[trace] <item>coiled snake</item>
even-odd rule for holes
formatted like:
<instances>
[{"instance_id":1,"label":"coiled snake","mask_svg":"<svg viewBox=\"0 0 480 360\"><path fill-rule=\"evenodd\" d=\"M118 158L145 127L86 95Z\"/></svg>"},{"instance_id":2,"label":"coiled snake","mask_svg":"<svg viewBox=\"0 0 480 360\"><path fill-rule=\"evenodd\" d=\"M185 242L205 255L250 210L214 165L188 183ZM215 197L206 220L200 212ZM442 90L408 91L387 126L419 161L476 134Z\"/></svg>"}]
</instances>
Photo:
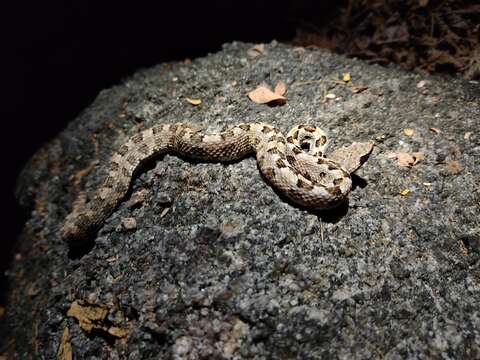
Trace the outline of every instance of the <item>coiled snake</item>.
<instances>
[{"instance_id":1,"label":"coiled snake","mask_svg":"<svg viewBox=\"0 0 480 360\"><path fill-rule=\"evenodd\" d=\"M306 124L296 126L290 130L286 137L275 127L264 123L242 123L224 132L216 134L205 134L192 125L178 123L174 124L158 124L134 135L112 155L107 176L88 203L85 195L80 195L75 202L72 212L67 216L60 230L60 235L66 242L73 243L86 239L93 232L108 218L128 191L132 177L136 169L147 159L167 152L180 154L188 157L202 160L223 162L237 160L255 152L259 170L272 186L294 202L305 207L320 209L326 209L338 206L348 195L352 186L351 174L366 161L373 148L373 142L354 143L335 151L327 158L324 153L327 143L327 136L320 128Z\"/></svg>"}]
</instances>

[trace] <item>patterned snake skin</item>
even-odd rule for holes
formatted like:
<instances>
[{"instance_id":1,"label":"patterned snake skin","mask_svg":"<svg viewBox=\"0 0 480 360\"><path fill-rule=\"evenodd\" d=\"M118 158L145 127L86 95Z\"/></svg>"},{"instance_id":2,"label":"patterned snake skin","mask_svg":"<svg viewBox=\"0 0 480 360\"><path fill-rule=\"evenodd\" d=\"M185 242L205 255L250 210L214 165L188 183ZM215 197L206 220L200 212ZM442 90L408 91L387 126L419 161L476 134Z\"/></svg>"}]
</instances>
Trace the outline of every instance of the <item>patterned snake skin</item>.
<instances>
[{"instance_id":1,"label":"patterned snake skin","mask_svg":"<svg viewBox=\"0 0 480 360\"><path fill-rule=\"evenodd\" d=\"M61 238L70 243L81 241L97 230L111 214L128 191L134 171L147 159L167 152L180 154L188 157L202 160L223 162L237 160L255 152L259 169L271 185L294 202L305 207L320 209L328 209L338 206L349 194L352 184L350 174L359 168L367 159L373 148L373 142L356 143L333 152L328 158L324 157L324 151L327 145L327 137L319 127L305 124L296 126L290 130L286 137L275 127L264 123L243 123L219 134L205 134L192 125L178 123L176 124L158 124L132 136L111 158L109 171L103 183L87 203L85 195L80 195L75 202L72 211L66 218L60 230Z\"/></svg>"}]
</instances>

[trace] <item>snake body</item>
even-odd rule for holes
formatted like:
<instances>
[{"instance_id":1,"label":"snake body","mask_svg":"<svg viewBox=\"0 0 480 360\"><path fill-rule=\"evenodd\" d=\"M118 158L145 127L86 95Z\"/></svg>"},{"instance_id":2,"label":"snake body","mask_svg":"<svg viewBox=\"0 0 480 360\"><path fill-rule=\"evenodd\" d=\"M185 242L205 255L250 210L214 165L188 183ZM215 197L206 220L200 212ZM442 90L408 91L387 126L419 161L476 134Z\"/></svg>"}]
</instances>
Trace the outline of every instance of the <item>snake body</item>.
<instances>
[{"instance_id":1,"label":"snake body","mask_svg":"<svg viewBox=\"0 0 480 360\"><path fill-rule=\"evenodd\" d=\"M196 127L186 124L178 123L174 124L158 124L134 135L112 155L109 169L103 183L95 192L89 202L84 195L80 195L75 202L72 211L66 218L60 230L61 237L70 243L85 239L100 226L109 217L128 191L133 174L145 160L166 153L175 153L200 160L221 162L237 160L255 153L259 169L268 182L280 192L297 204L310 208L325 209L335 207L346 198L352 187L351 173L361 166L368 157L373 147L372 142L356 143L332 153L328 159L324 153L327 143L327 136L320 128L306 124L294 126L285 137L276 127L263 123L242 123L226 131L215 134L206 134Z\"/></svg>"}]
</instances>

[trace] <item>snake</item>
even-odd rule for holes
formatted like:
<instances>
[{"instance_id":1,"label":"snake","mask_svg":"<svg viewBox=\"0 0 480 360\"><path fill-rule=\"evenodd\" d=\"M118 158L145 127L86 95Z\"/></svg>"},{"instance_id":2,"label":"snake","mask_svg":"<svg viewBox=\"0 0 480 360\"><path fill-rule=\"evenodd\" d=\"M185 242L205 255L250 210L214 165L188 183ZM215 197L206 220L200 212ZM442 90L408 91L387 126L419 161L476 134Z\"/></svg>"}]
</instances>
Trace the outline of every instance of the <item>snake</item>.
<instances>
[{"instance_id":1,"label":"snake","mask_svg":"<svg viewBox=\"0 0 480 360\"><path fill-rule=\"evenodd\" d=\"M324 154L328 144L327 134L319 127L309 124L296 125L285 135L276 127L266 123L252 122L239 124L219 133L207 133L198 126L184 123L156 124L131 136L111 156L107 172L101 184L88 199L85 193L81 192L73 203L72 210L66 217L60 229L60 237L69 244L81 243L98 230L127 194L134 175L144 162L153 157L168 153L172 153L201 161L226 162L236 161L255 153L258 168L265 179L279 192L294 203L303 207L324 210L334 208L344 202L352 188L352 174L367 160L374 146L372 141L352 143L333 152L328 157Z\"/></svg>"}]
</instances>

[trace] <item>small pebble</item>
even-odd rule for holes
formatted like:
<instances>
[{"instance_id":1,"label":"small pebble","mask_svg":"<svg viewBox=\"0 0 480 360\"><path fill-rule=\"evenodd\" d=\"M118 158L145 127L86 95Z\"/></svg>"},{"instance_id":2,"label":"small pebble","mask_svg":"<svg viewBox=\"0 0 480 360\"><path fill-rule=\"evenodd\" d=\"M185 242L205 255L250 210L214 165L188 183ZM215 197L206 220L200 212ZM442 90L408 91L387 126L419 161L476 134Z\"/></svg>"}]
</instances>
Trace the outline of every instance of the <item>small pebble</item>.
<instances>
[{"instance_id":1,"label":"small pebble","mask_svg":"<svg viewBox=\"0 0 480 360\"><path fill-rule=\"evenodd\" d=\"M132 230L136 229L137 226L136 219L132 217L127 217L129 218L123 218L121 222L122 228L126 230Z\"/></svg>"}]
</instances>

